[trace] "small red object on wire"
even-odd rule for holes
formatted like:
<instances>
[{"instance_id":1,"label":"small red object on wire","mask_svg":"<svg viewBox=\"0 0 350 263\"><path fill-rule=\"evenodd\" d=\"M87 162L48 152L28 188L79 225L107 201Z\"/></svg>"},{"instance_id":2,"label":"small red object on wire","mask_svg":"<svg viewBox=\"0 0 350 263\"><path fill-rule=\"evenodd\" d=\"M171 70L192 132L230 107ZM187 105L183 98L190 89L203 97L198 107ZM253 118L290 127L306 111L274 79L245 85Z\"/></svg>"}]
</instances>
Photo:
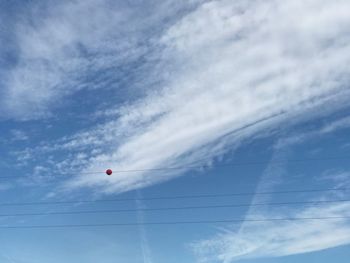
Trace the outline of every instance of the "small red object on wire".
<instances>
[{"instance_id":1,"label":"small red object on wire","mask_svg":"<svg viewBox=\"0 0 350 263\"><path fill-rule=\"evenodd\" d=\"M107 175L111 175L112 174L112 170L111 169L107 169L106 172Z\"/></svg>"}]
</instances>

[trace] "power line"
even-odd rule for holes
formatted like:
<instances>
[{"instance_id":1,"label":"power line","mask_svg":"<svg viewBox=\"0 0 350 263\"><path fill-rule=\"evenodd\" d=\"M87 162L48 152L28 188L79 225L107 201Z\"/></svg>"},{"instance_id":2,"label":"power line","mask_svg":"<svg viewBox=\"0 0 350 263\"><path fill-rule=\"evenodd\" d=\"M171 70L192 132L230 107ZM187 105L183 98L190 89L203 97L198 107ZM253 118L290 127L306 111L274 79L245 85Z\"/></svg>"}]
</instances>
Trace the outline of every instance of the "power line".
<instances>
[{"instance_id":1,"label":"power line","mask_svg":"<svg viewBox=\"0 0 350 263\"><path fill-rule=\"evenodd\" d=\"M87 214L109 213L132 212L136 212L141 211L145 212L150 211L158 211L181 210L203 209L222 208L233 208L246 207L269 206L294 205L320 205L332 203L339 203L350 202L350 199L345 199L343 200L334 200L314 201L280 202L267 203L239 204L217 205L195 206L166 207L156 208L148 208L126 209L121 209L99 210L75 211L68 211L48 212L28 213L6 214L0 214L0 217L7 217L30 216L56 215L64 215Z\"/></svg>"},{"instance_id":2,"label":"power line","mask_svg":"<svg viewBox=\"0 0 350 263\"><path fill-rule=\"evenodd\" d=\"M314 220L322 220L345 219L350 219L350 216L335 216L333 217L311 217L289 218L278 218L256 219L236 219L214 220L188 221L156 222L147 222L141 223L137 222L129 223L112 223L90 224L76 224L54 225L37 225L15 226L1 225L0 229L32 229L55 228L70 228L93 227L123 226L158 225L170 225L193 224L203 224L226 223L238 223L245 222L243 223L266 222L291 221Z\"/></svg>"},{"instance_id":3,"label":"power line","mask_svg":"<svg viewBox=\"0 0 350 263\"><path fill-rule=\"evenodd\" d=\"M299 159L277 160L254 161L238 162L229 163L225 164L209 165L204 164L202 165L187 166L167 167L156 168L144 169L140 169L118 170L113 170L113 173L122 173L137 172L154 171L173 170L190 169L194 169L211 168L222 167L241 166L258 165L270 163L278 164L279 163L290 163L309 162L318 161L335 160L339 160L350 159L349 155L346 157L342 156L344 157L333 157L315 158ZM97 172L91 172L94 173L99 173Z\"/></svg>"},{"instance_id":4,"label":"power line","mask_svg":"<svg viewBox=\"0 0 350 263\"><path fill-rule=\"evenodd\" d=\"M312 162L323 161L342 160L346 160L350 159L350 156L340 156L336 157L311 158L297 159L275 160L254 161L236 162L223 164L209 165L205 164L199 165L182 166L168 167L152 168L136 169L128 169L124 170L112 169L114 174L123 173L146 172L165 171L195 169L211 168L228 167L240 166L259 165L270 163L276 164L289 163L295 163ZM62 176L61 179L70 174L88 175L89 174L102 174L106 172L102 171L84 172L75 171L70 173L66 173L56 174ZM26 178L30 178L30 176L24 176L0 176L0 179L9 179ZM55 176L57 180L58 176Z\"/></svg>"},{"instance_id":5,"label":"power line","mask_svg":"<svg viewBox=\"0 0 350 263\"><path fill-rule=\"evenodd\" d=\"M278 194L301 193L331 192L334 191L345 191L350 190L350 188L327 188L323 189L313 189L291 190L272 191L260 192L242 192L234 193L212 194L185 195L165 196L159 196L140 198L128 198L106 199L86 200L64 201L40 201L36 202L0 203L0 206L11 206L34 205L40 205L63 204L73 204L86 203L109 202L134 201L138 200L142 201L161 200L185 199L200 198L214 198L219 197L242 196L263 195Z\"/></svg>"}]
</instances>

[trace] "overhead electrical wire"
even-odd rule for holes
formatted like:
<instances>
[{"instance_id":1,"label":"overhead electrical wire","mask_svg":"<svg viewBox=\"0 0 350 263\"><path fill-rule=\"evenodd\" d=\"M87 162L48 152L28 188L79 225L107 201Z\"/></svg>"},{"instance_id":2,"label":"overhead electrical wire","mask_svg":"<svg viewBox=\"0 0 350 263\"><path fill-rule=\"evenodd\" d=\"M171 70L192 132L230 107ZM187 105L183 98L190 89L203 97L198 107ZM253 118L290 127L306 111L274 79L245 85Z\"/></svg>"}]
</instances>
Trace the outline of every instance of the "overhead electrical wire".
<instances>
[{"instance_id":1,"label":"overhead electrical wire","mask_svg":"<svg viewBox=\"0 0 350 263\"><path fill-rule=\"evenodd\" d=\"M250 204L246 203L242 204L213 205L197 206L186 206L170 207L148 208L121 209L97 210L75 211L64 211L44 212L24 213L0 214L0 217L9 217L32 216L68 215L83 214L88 214L111 213L134 212L143 211L141 212L158 211L183 210L201 209L230 208L250 207L265 206L273 206L296 205L322 205L332 203L341 203L350 202L350 199L344 199L342 200L333 200L311 201L305 201L283 202L259 203L254 203Z\"/></svg>"},{"instance_id":2,"label":"overhead electrical wire","mask_svg":"<svg viewBox=\"0 0 350 263\"><path fill-rule=\"evenodd\" d=\"M235 219L213 220L207 220L185 221L179 221L157 222L146 222L140 223L142 222L122 223L108 223L86 224L74 224L52 225L18 225L14 226L8 225L0 225L0 229L33 229L56 228L70 228L93 227L105 227L128 226L135 226L158 225L171 225L194 224L204 224L227 223L248 223L267 222L290 221L316 220L325 220L346 219L350 219L350 216L334 216L332 217L304 217L278 218L253 219L248 218L246 219Z\"/></svg>"},{"instance_id":3,"label":"overhead electrical wire","mask_svg":"<svg viewBox=\"0 0 350 263\"><path fill-rule=\"evenodd\" d=\"M297 163L310 162L325 161L342 160L346 160L350 159L350 156L340 156L336 157L311 158L296 159L276 160L253 161L235 162L222 164L206 165L208 164L196 165L189 165L169 167L150 168L138 169L129 169L123 170L113 169L113 174L123 173L146 172L164 171L181 170L210 168L229 167L241 166L260 165L270 163L276 164L289 163ZM65 178L72 174L86 175L91 174L104 174L106 171L101 171L83 172L76 171L68 173L57 173L54 179L61 178ZM0 176L0 179L12 179L27 178L31 178L27 174L22 176ZM49 176L46 177L50 178Z\"/></svg>"},{"instance_id":4,"label":"overhead electrical wire","mask_svg":"<svg viewBox=\"0 0 350 263\"><path fill-rule=\"evenodd\" d=\"M141 172L154 171L175 170L190 169L213 168L222 167L241 166L258 165L270 163L278 164L279 163L292 163L307 162L320 161L335 160L339 160L350 159L350 156L340 156L336 157L312 158L296 159L274 160L256 161L234 162L224 164L208 165L207 164L197 165L182 166L168 167L137 169L117 170L113 169L113 173L126 173ZM90 172L90 174L100 173L102 172Z\"/></svg>"},{"instance_id":5,"label":"overhead electrical wire","mask_svg":"<svg viewBox=\"0 0 350 263\"><path fill-rule=\"evenodd\" d=\"M0 206L11 206L40 205L63 204L72 204L87 203L110 202L133 201L141 200L139 201L164 200L181 199L204 198L231 197L229 196L245 196L262 195L279 194L302 193L330 192L335 191L346 191L350 190L350 188L325 188L323 189L302 189L288 190L257 192L237 192L233 193L211 194L176 195L172 196L158 196L138 198L126 198L106 199L84 200L60 201L47 201L25 202L18 202L0 203Z\"/></svg>"}]
</instances>

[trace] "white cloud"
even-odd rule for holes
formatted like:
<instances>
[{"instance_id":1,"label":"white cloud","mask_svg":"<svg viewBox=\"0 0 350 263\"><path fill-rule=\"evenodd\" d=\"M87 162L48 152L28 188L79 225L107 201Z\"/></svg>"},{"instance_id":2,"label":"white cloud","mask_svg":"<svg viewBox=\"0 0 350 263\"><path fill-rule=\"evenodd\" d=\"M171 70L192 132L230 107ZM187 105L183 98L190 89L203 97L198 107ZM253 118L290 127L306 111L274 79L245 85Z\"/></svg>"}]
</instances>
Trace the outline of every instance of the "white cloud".
<instances>
[{"instance_id":1,"label":"white cloud","mask_svg":"<svg viewBox=\"0 0 350 263\"><path fill-rule=\"evenodd\" d=\"M25 141L29 139L29 137L26 132L25 132L21 130L11 130L11 140L14 141Z\"/></svg>"},{"instance_id":2,"label":"white cloud","mask_svg":"<svg viewBox=\"0 0 350 263\"><path fill-rule=\"evenodd\" d=\"M145 213L141 210L147 207L145 205L141 200L137 200L135 201L137 209L139 209L139 211L137 211L137 218L138 222L140 225L138 226L139 230L140 242L143 261L143 263L151 263L155 262L153 260L152 253L149 240L148 241L147 233L146 229L144 225L141 225L144 223ZM137 198L142 199L142 195L139 191L137 194Z\"/></svg>"},{"instance_id":3,"label":"white cloud","mask_svg":"<svg viewBox=\"0 0 350 263\"><path fill-rule=\"evenodd\" d=\"M195 253L199 262L219 262L228 263L246 259L268 257L279 257L312 252L331 248L350 243L350 202L331 202L317 205L295 206L251 206L248 210L241 225L228 226L215 236L191 243L191 247ZM271 162L264 172L256 190L258 192L274 191L277 186L281 187L283 183L288 182L289 175L279 179L286 173L284 165ZM328 188L343 188L349 186L349 172L326 171L322 176L316 178L320 180L326 180ZM324 192L310 194L302 198L303 201L312 201L343 200L348 198L347 193L342 191ZM283 159L283 154L288 153L291 143L285 144L282 138L282 147L277 147L273 157ZM251 203L262 203L281 198L272 195L255 195ZM339 217L335 219L313 220L298 220L271 221L267 219L290 218L326 218L329 217ZM296 140L296 145L305 142L310 136L305 136L304 140ZM254 222L249 219L262 219L267 221ZM300 200L298 196L293 195L293 200ZM278 141L277 145L281 145Z\"/></svg>"},{"instance_id":4,"label":"white cloud","mask_svg":"<svg viewBox=\"0 0 350 263\"><path fill-rule=\"evenodd\" d=\"M350 48L347 41L350 22L349 10L350 5L348 1L293 1L282 2L272 1L216 1L205 3L192 12L182 18L165 32L159 41L164 47L162 54L164 65L159 73L163 81L163 87L149 92L147 97L118 109L116 119L95 131L85 133L84 137L73 142L78 146L88 138L101 144L108 141L107 154L98 154L89 160L90 165L87 171L98 171L110 166L118 170L139 169L182 164L184 155L189 163L198 158L218 156L246 138L258 136L268 128L278 127L307 117L310 112L324 114L342 106L341 100L348 97L347 79L350 56ZM86 175L76 178L70 183L71 187L87 186L107 192L120 192L145 186L168 179L177 174L161 175L141 173L118 174L110 178L104 178Z\"/></svg>"},{"instance_id":5,"label":"white cloud","mask_svg":"<svg viewBox=\"0 0 350 263\"><path fill-rule=\"evenodd\" d=\"M14 29L16 64L8 69L2 70L5 89L1 91L1 117L21 119L34 119L49 116L52 109L61 108L65 98L82 89L109 89L117 87L118 79L126 77L119 72L122 66L136 60L142 56L150 54L151 36L145 35L146 30L165 15L169 0L159 5L160 15L147 15L147 8L152 8L155 4L150 2L148 7L134 9L129 5L107 0L88 0L86 1L65 1L45 3L32 3L18 20L9 22ZM173 9L177 10L181 7L181 3L173 5ZM143 15L139 10L145 11ZM104 75L108 73L108 78Z\"/></svg>"},{"instance_id":6,"label":"white cloud","mask_svg":"<svg viewBox=\"0 0 350 263\"><path fill-rule=\"evenodd\" d=\"M242 259L262 257L277 257L303 253L322 250L350 243L350 234L349 219L341 219L317 220L282 221L264 222L247 222L237 231L227 231L218 235L214 238L196 243L193 247L199 258L200 262L209 262L218 261L226 263L233 262ZM292 211L288 213L279 212L264 214L257 214L250 217L255 218L296 218L329 217L349 217L350 205L347 203L320 207L307 208L298 212Z\"/></svg>"},{"instance_id":7,"label":"white cloud","mask_svg":"<svg viewBox=\"0 0 350 263\"><path fill-rule=\"evenodd\" d=\"M279 128L319 114L327 114L342 107L349 95L348 83L350 55L349 37L350 19L350 2L346 0L327 1L323 0L249 1L220 0L204 2L184 16L179 15L177 21L164 31L163 27L155 34L129 35L141 24L158 26L162 19L152 18L125 25L125 21L131 21L127 9L117 12L102 1L97 7L94 1L61 5L54 11L32 25L24 24L18 26L20 56L19 63L11 73L3 100L8 112L19 118L32 118L46 113L53 103L86 86L81 80L90 64L100 69L121 65L143 53L143 48L137 45L139 39L152 38L153 51L161 62L154 66L154 73L148 78L147 73L139 84L156 83L150 87L146 86L147 96L103 112L99 112L96 116L109 116L105 123L57 141L54 145L49 142L35 149L50 156L47 165L52 165L59 171L69 171L84 168L84 172L101 171L108 167L120 170L155 168L162 166L177 166L205 158L212 159L236 147L245 140L268 134ZM349 242L348 223L340 219L332 221L314 221L282 222L278 224L245 224L239 232L225 233L212 240L204 241L197 246L199 253L206 249L214 253L214 258L226 262L245 257L276 256L307 252L326 248ZM65 187L71 189L88 186L97 192L117 193L139 188L164 181L181 174L175 171L164 174L142 172L128 173L115 173L112 177L82 174L66 182ZM296 216L343 215L350 207L345 204L323 208L272 214L258 214L263 217L292 215ZM64 160L52 160L51 151L65 151ZM170 1L155 13L175 11ZM81 54L81 47L92 53L91 60ZM30 150L26 150L27 155L21 158L26 161L28 156L37 156ZM81 13L90 19L75 19ZM209 253L203 256L211 259L213 254ZM40 165L38 172L46 168Z\"/></svg>"},{"instance_id":8,"label":"white cloud","mask_svg":"<svg viewBox=\"0 0 350 263\"><path fill-rule=\"evenodd\" d=\"M100 110L95 116L107 116L105 123L60 139L54 145L50 142L35 148L51 158L45 164L54 166L61 173L74 170L103 171L107 167L122 170L177 166L205 158L210 159L232 150L245 140L263 136L279 128L316 115L327 114L342 107L349 96L348 82L350 54L347 35L350 22L350 3L344 0L332 1L309 1L290 0L282 3L277 1L197 1L198 8L188 10L177 16L172 12L181 9L170 0L156 10L163 10L165 14L135 21L127 27L123 22L128 21L128 8L116 11L104 1L95 9L94 1L61 5L49 16L31 26L22 26L29 34L20 34L23 39L20 47L23 64L35 60L30 68L20 63L14 72L14 81L21 81L22 70L32 70L21 85L10 85L8 93L10 105L24 118L28 112L33 117L32 107L46 108L61 97L72 92L69 85L60 86L62 90L54 85L42 85L44 92L32 80L37 75L45 77L52 75L68 84L72 79L67 77L65 70L73 71L79 66L78 74L84 74L86 57L79 55L79 43L94 55L90 57L97 68L122 64L140 50L134 44L130 28L137 29L136 39L152 38L152 52L161 62L153 67L155 71L148 79L146 72L143 80L147 83L161 83L146 87L147 96L107 109L105 114ZM116 174L111 177L88 175L77 176L66 184L67 188L90 187L99 192L111 193L126 191L160 182L180 174L176 171L166 174L141 172ZM159 29L160 37L140 30L140 24L157 25L164 17L172 17L174 23L165 30ZM64 151L65 160L54 159L51 151ZM92 17L89 21L74 19L78 15ZM36 75L36 62L45 71ZM25 153L40 159L30 148ZM73 90L79 89L81 82L71 86ZM128 37L132 37L120 42L117 36ZM59 65L59 73L54 69ZM123 54L120 58L115 52Z\"/></svg>"},{"instance_id":9,"label":"white cloud","mask_svg":"<svg viewBox=\"0 0 350 263\"><path fill-rule=\"evenodd\" d=\"M330 133L336 130L341 129L347 128L350 127L350 117L345 117L330 123L322 129L322 132L325 133Z\"/></svg>"},{"instance_id":10,"label":"white cloud","mask_svg":"<svg viewBox=\"0 0 350 263\"><path fill-rule=\"evenodd\" d=\"M228 263L246 259L269 257L280 257L323 250L349 244L350 240L350 202L332 202L328 203L299 206L251 206L246 213L241 224L228 226L215 236L191 243L191 247L196 255L199 262L219 262ZM266 168L256 189L257 192L272 192L276 189L282 189L284 184L288 185L291 176L287 173L285 165L272 162ZM313 131L293 137L283 138L276 143L275 151L272 159L289 159L285 156L290 151L291 145L296 146L304 143L314 137L322 134L322 130L317 132ZM317 175L314 182L324 182L327 188L346 188L349 184L349 172L344 171L328 170L321 175ZM316 192L305 196L291 195L293 200L308 201L346 200L348 196L347 191L332 191L330 192ZM287 197L276 196L272 195L254 195L251 204L268 202ZM313 220L298 220L271 221L267 219L290 218L326 218L329 217L339 217L335 219ZM255 222L249 219L262 219L267 221ZM312 178L312 174L308 174L308 178Z\"/></svg>"}]
</instances>

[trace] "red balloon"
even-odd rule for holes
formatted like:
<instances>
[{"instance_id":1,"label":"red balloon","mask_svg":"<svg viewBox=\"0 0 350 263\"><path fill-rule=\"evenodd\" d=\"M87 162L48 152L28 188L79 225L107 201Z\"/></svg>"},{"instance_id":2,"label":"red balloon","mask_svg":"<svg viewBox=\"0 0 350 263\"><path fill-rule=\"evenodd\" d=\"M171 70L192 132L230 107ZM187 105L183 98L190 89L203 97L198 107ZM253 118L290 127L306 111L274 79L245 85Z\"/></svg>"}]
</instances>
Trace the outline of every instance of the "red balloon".
<instances>
[{"instance_id":1,"label":"red balloon","mask_svg":"<svg viewBox=\"0 0 350 263\"><path fill-rule=\"evenodd\" d=\"M107 175L111 175L112 174L112 170L111 169L107 169L106 172Z\"/></svg>"}]
</instances>

